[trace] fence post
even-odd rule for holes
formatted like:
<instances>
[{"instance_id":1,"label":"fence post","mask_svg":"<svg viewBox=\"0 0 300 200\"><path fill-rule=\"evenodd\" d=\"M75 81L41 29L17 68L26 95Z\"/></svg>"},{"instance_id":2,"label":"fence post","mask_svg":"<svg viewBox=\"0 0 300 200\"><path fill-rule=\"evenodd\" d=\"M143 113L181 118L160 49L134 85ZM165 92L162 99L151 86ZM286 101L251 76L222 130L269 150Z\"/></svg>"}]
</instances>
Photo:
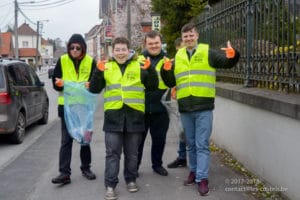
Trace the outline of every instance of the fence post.
<instances>
[{"instance_id":1,"label":"fence post","mask_svg":"<svg viewBox=\"0 0 300 200\"><path fill-rule=\"evenodd\" d=\"M206 32L205 38L205 42L211 45L211 36L210 32L211 32L210 22L209 17L210 19L210 10L211 8L209 4L208 4L204 7L205 11L205 30L206 28L205 34Z\"/></svg>"},{"instance_id":2,"label":"fence post","mask_svg":"<svg viewBox=\"0 0 300 200\"><path fill-rule=\"evenodd\" d=\"M253 33L254 27L253 29L254 24L253 9L253 2L252 0L248 0L247 3L247 22L246 20L247 25L246 29L247 33L246 38L247 38L246 49L246 75L244 85L246 87L251 87L254 85L251 83L250 82L251 69L252 55L252 51L253 45L252 47L253 41Z\"/></svg>"}]
</instances>

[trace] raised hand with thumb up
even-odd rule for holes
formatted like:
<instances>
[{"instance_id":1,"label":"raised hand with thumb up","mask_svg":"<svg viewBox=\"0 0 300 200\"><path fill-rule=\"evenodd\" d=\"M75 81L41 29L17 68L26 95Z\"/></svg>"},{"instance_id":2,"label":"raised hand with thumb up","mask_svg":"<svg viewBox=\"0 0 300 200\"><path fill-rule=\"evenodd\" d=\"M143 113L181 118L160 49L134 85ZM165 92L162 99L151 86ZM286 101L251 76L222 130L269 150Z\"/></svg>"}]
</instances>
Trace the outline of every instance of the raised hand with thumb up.
<instances>
[{"instance_id":1,"label":"raised hand with thumb up","mask_svg":"<svg viewBox=\"0 0 300 200\"><path fill-rule=\"evenodd\" d=\"M106 69L105 65L106 61L104 60L100 60L99 62L98 60L97 67L100 71L104 71Z\"/></svg>"},{"instance_id":2,"label":"raised hand with thumb up","mask_svg":"<svg viewBox=\"0 0 300 200\"><path fill-rule=\"evenodd\" d=\"M144 66L141 66L142 69L146 70L151 66L151 62L149 57L148 56L143 65Z\"/></svg>"},{"instance_id":3,"label":"raised hand with thumb up","mask_svg":"<svg viewBox=\"0 0 300 200\"><path fill-rule=\"evenodd\" d=\"M227 58L234 58L235 56L235 51L232 47L230 41L227 41L227 47L225 48L221 48L221 50L224 50Z\"/></svg>"},{"instance_id":4,"label":"raised hand with thumb up","mask_svg":"<svg viewBox=\"0 0 300 200\"><path fill-rule=\"evenodd\" d=\"M164 57L164 67L163 65L164 70L168 71L171 70L172 66L172 61L174 60Z\"/></svg>"}]
</instances>

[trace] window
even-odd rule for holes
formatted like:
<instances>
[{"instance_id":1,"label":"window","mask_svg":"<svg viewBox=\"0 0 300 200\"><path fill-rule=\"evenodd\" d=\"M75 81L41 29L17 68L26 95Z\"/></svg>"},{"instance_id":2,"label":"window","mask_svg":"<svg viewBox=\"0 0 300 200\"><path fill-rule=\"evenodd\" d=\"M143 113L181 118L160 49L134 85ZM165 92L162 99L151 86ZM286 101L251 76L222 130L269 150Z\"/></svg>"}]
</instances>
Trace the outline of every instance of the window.
<instances>
[{"instance_id":1,"label":"window","mask_svg":"<svg viewBox=\"0 0 300 200\"><path fill-rule=\"evenodd\" d=\"M23 49L24 48L28 48L29 46L29 42L27 41L23 41L22 44Z\"/></svg>"},{"instance_id":2,"label":"window","mask_svg":"<svg viewBox=\"0 0 300 200\"><path fill-rule=\"evenodd\" d=\"M31 67L29 67L28 70L32 83L32 85L37 86L40 84L40 80L37 75Z\"/></svg>"},{"instance_id":3,"label":"window","mask_svg":"<svg viewBox=\"0 0 300 200\"><path fill-rule=\"evenodd\" d=\"M31 77L30 76L28 72L27 67L22 64L17 64L19 65L13 65L9 67L9 73L15 83L19 86L28 86L32 85Z\"/></svg>"}]
</instances>

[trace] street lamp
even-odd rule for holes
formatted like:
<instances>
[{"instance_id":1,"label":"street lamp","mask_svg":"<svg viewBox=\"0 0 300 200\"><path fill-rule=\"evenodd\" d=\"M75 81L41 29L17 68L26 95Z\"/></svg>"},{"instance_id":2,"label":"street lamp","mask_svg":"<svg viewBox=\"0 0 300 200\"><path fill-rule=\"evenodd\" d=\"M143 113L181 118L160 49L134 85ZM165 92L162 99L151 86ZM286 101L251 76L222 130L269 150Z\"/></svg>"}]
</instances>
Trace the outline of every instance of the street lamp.
<instances>
[{"instance_id":1,"label":"street lamp","mask_svg":"<svg viewBox=\"0 0 300 200\"><path fill-rule=\"evenodd\" d=\"M19 59L19 55L18 48L19 50L18 43L18 17L19 5L22 4L30 4L35 3L35 1L21 2L19 4L17 0L14 1L15 13L15 24L14 28L15 40L15 58L18 59Z\"/></svg>"}]
</instances>

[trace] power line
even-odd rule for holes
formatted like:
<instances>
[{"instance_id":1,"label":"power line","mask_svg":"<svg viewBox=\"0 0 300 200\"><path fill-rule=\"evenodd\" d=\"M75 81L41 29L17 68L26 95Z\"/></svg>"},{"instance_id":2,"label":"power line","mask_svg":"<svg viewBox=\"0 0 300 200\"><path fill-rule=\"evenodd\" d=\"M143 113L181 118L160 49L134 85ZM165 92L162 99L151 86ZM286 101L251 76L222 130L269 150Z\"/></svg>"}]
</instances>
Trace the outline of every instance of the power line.
<instances>
[{"instance_id":1,"label":"power line","mask_svg":"<svg viewBox=\"0 0 300 200\"><path fill-rule=\"evenodd\" d=\"M26 19L31 23L35 25L36 25L36 23L32 21L29 17L27 17L23 11L19 8L18 11L19 9L19 11L25 19Z\"/></svg>"},{"instance_id":2,"label":"power line","mask_svg":"<svg viewBox=\"0 0 300 200\"><path fill-rule=\"evenodd\" d=\"M31 7L29 8L36 7L40 7L38 8L43 7L47 7L47 9L49 5L50 7L53 6L62 5L66 3L68 3L73 1L75 0L58 0L60 1L50 2L49 3L37 4L40 2L36 3L36 2L33 4L23 5L23 7Z\"/></svg>"},{"instance_id":3,"label":"power line","mask_svg":"<svg viewBox=\"0 0 300 200\"><path fill-rule=\"evenodd\" d=\"M5 14L1 16L0 15L0 19L3 19L0 21L0 25L3 24L6 20L7 22L8 17L12 10L12 7L9 7L6 14ZM13 15L12 16L13 18Z\"/></svg>"},{"instance_id":4,"label":"power line","mask_svg":"<svg viewBox=\"0 0 300 200\"><path fill-rule=\"evenodd\" d=\"M76 0L68 0L68 2L66 2L59 4L55 5L42 8L43 7L35 8L27 8L23 10L39 10L53 8L61 6L72 2Z\"/></svg>"},{"instance_id":5,"label":"power line","mask_svg":"<svg viewBox=\"0 0 300 200\"><path fill-rule=\"evenodd\" d=\"M8 5L12 3L10 2L8 3L7 3L0 5L0 9L2 7L4 7Z\"/></svg>"}]
</instances>

